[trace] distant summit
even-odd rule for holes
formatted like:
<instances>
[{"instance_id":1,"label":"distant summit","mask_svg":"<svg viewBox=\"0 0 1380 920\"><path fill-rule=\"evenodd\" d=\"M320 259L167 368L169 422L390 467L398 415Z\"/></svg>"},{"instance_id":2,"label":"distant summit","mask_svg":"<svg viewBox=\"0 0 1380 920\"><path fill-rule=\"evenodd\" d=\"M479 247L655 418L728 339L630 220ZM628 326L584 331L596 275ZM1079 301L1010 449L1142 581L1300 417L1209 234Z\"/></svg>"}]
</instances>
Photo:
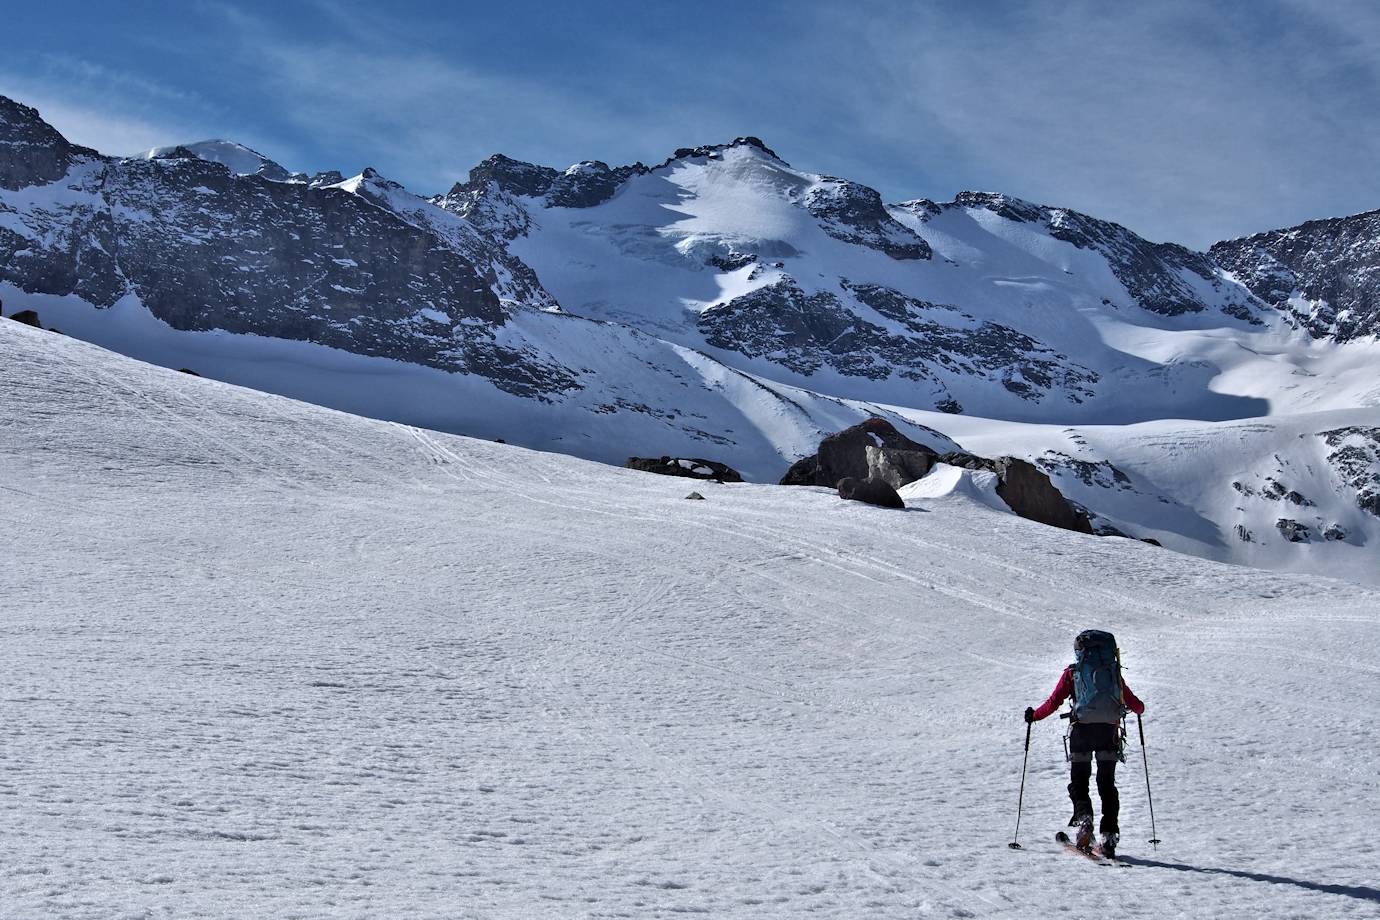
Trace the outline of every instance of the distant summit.
<instances>
[{"instance_id":1,"label":"distant summit","mask_svg":"<svg viewBox=\"0 0 1380 920\"><path fill-rule=\"evenodd\" d=\"M136 155L143 159L165 159L191 156L205 161L222 164L238 175L256 175L275 181L288 181L294 178L284 167L247 146L226 140L212 139L183 145L155 147Z\"/></svg>"}]
</instances>

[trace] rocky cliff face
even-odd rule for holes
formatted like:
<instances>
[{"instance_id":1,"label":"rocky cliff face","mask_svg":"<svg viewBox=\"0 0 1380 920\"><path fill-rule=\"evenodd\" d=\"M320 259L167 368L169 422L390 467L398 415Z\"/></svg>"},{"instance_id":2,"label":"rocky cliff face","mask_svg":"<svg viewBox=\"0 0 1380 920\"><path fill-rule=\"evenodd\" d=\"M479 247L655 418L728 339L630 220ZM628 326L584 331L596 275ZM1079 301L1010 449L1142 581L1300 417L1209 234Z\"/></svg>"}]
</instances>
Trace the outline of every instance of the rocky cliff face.
<instances>
[{"instance_id":1,"label":"rocky cliff face","mask_svg":"<svg viewBox=\"0 0 1380 920\"><path fill-rule=\"evenodd\" d=\"M43 121L36 110L0 95L0 188L16 191L29 186L50 183L66 176L78 161L103 159L95 151L69 143L59 132Z\"/></svg>"},{"instance_id":2,"label":"rocky cliff face","mask_svg":"<svg viewBox=\"0 0 1380 920\"><path fill-rule=\"evenodd\" d=\"M450 370L484 374L512 393L536 396L573 386L569 371L499 341L500 331L512 314L498 295L500 260L486 258L480 245L467 252L429 228L407 220L353 190L233 174L224 164L200 159L181 147L152 159L106 159L58 144L45 157L26 152L18 169L11 164L5 175L30 187L49 184L55 171L65 169L54 193L10 204L17 219L0 226L0 279L32 293L78 296L98 307L107 307L129 293L173 329L271 335ZM9 109L8 135L50 143L34 111Z\"/></svg>"},{"instance_id":3,"label":"rocky cliff face","mask_svg":"<svg viewBox=\"0 0 1380 920\"><path fill-rule=\"evenodd\" d=\"M1295 320L1314 337L1346 341L1380 334L1380 210L1352 216L1308 222L1299 226L1214 244L1210 256L1265 302Z\"/></svg>"}]
</instances>

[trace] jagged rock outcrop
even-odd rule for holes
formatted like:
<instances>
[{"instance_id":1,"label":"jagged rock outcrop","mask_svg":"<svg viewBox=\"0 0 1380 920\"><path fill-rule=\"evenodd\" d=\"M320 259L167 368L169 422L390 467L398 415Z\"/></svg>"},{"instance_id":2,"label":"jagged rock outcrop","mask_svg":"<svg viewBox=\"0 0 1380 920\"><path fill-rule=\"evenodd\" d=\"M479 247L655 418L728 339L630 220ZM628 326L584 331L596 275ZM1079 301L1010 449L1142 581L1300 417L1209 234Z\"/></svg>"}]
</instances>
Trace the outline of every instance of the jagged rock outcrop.
<instances>
[{"instance_id":1,"label":"jagged rock outcrop","mask_svg":"<svg viewBox=\"0 0 1380 920\"><path fill-rule=\"evenodd\" d=\"M72 144L41 118L36 110L0 95L0 188L15 191L29 186L49 183L66 176L79 161L103 159L96 151Z\"/></svg>"},{"instance_id":2,"label":"jagged rock outcrop","mask_svg":"<svg viewBox=\"0 0 1380 920\"><path fill-rule=\"evenodd\" d=\"M1380 334L1380 209L1347 217L1310 221L1294 227L1216 243L1209 251L1210 256L1262 300L1294 319L1314 337L1346 341Z\"/></svg>"},{"instance_id":3,"label":"jagged rock outcrop","mask_svg":"<svg viewBox=\"0 0 1380 920\"><path fill-rule=\"evenodd\" d=\"M794 463L781 480L781 485L811 485L833 487L843 478L861 480L875 478L895 489L924 476L939 458L936 451L905 436L885 419L873 418L822 439L816 453Z\"/></svg>"},{"instance_id":4,"label":"jagged rock outcrop","mask_svg":"<svg viewBox=\"0 0 1380 920\"><path fill-rule=\"evenodd\" d=\"M1321 436L1329 448L1328 461L1344 484L1355 491L1357 507L1373 515L1380 516L1380 428L1353 426L1322 432Z\"/></svg>"},{"instance_id":5,"label":"jagged rock outcrop","mask_svg":"<svg viewBox=\"0 0 1380 920\"><path fill-rule=\"evenodd\" d=\"M1276 523L1276 527L1285 540L1294 543L1302 543L1311 541L1311 532L1309 527L1293 519L1279 519Z\"/></svg>"},{"instance_id":6,"label":"jagged rock outcrop","mask_svg":"<svg viewBox=\"0 0 1380 920\"><path fill-rule=\"evenodd\" d=\"M845 376L882 380L895 376L933 386L936 403L943 401L946 390L936 371L990 380L1023 399L1038 402L1060 391L1076 404L1088 395L1099 376L1013 329L909 297L879 285L844 283L841 294L825 291L809 293L789 277L711 307L700 314L698 326L708 344L753 358L771 356L777 363L806 377L826 368ZM864 319L841 299L848 294L902 326L904 331L892 331ZM941 322L933 313L947 314Z\"/></svg>"},{"instance_id":7,"label":"jagged rock outcrop","mask_svg":"<svg viewBox=\"0 0 1380 920\"><path fill-rule=\"evenodd\" d=\"M613 168L600 161L584 161L561 171L512 159L497 153L474 167L465 182L455 184L446 195L434 200L437 204L506 239L512 239L527 234L532 218L519 198L537 198L541 207L589 208L608 200L629 177L646 173L648 168L639 163Z\"/></svg>"},{"instance_id":8,"label":"jagged rock outcrop","mask_svg":"<svg viewBox=\"0 0 1380 920\"><path fill-rule=\"evenodd\" d=\"M810 189L805 196L805 205L808 211L819 219L821 227L830 235L845 242L855 243L880 251L897 260L922 260L931 258L932 251L928 244L911 230L898 222L886 209L878 192L861 184L833 177L822 177L820 182Z\"/></svg>"},{"instance_id":9,"label":"jagged rock outcrop","mask_svg":"<svg viewBox=\"0 0 1380 920\"><path fill-rule=\"evenodd\" d=\"M1019 516L1052 526L1087 534L1094 533L1088 514L1068 501L1053 484L1048 475L1027 461L1004 456L993 463L998 477L996 493Z\"/></svg>"},{"instance_id":10,"label":"jagged rock outcrop","mask_svg":"<svg viewBox=\"0 0 1380 920\"><path fill-rule=\"evenodd\" d=\"M846 477L838 482L837 489L839 497L845 500L856 501L890 509L905 509L904 501L892 486L880 478L871 477L861 480L850 477Z\"/></svg>"},{"instance_id":11,"label":"jagged rock outcrop","mask_svg":"<svg viewBox=\"0 0 1380 920\"><path fill-rule=\"evenodd\" d=\"M741 474L728 465L716 461L697 458L688 458L663 456L659 458L647 458L631 457L624 463L625 468L664 475L703 480L711 480L722 483L743 481Z\"/></svg>"}]
</instances>

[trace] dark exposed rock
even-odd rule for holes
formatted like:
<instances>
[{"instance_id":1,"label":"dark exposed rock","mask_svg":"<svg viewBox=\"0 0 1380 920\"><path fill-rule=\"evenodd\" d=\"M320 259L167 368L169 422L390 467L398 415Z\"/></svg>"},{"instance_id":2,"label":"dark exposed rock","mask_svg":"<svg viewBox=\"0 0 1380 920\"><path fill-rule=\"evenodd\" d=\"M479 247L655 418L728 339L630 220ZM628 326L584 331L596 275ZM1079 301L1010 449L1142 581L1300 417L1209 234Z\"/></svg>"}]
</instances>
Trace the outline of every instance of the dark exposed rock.
<instances>
[{"instance_id":1,"label":"dark exposed rock","mask_svg":"<svg viewBox=\"0 0 1380 920\"><path fill-rule=\"evenodd\" d=\"M1162 544L1157 540L1153 538L1146 537L1144 538L1140 538L1141 542L1157 547L1162 547Z\"/></svg>"},{"instance_id":2,"label":"dark exposed rock","mask_svg":"<svg viewBox=\"0 0 1380 920\"><path fill-rule=\"evenodd\" d=\"M165 160L197 159L198 158L192 150L183 145L176 145L168 148L158 150L151 155L148 159Z\"/></svg>"},{"instance_id":3,"label":"dark exposed rock","mask_svg":"<svg viewBox=\"0 0 1380 920\"><path fill-rule=\"evenodd\" d=\"M1316 338L1329 337L1342 342L1380 334L1380 210L1350 216L1309 222L1297 226L1214 244L1208 254L1262 300L1291 317Z\"/></svg>"},{"instance_id":4,"label":"dark exposed rock","mask_svg":"<svg viewBox=\"0 0 1380 920\"><path fill-rule=\"evenodd\" d=\"M1059 451L1047 450L1041 458L1041 466L1047 470L1053 468L1059 471L1067 471L1089 488L1123 491L1135 491L1130 477L1108 460L1090 461L1074 457Z\"/></svg>"},{"instance_id":5,"label":"dark exposed rock","mask_svg":"<svg viewBox=\"0 0 1380 920\"><path fill-rule=\"evenodd\" d=\"M837 489L840 498L893 509L905 509L904 502L894 488L886 482L877 478L858 479L847 477L838 482Z\"/></svg>"},{"instance_id":6,"label":"dark exposed rock","mask_svg":"<svg viewBox=\"0 0 1380 920\"><path fill-rule=\"evenodd\" d=\"M895 489L924 476L938 463L974 470L990 471L997 474L997 493L1015 514L1041 523L1089 534L1095 533L1088 512L1063 496L1045 473L1026 461L1008 457L989 459L956 450L942 454L903 435L883 418L873 418L823 439L816 454L795 462L783 478L780 484L834 486L844 479L861 481L874 477Z\"/></svg>"},{"instance_id":7,"label":"dark exposed rock","mask_svg":"<svg viewBox=\"0 0 1380 920\"><path fill-rule=\"evenodd\" d=\"M89 168L71 170L62 195L25 213L20 229L0 222L0 278L31 294L74 295L100 308L134 293L153 315L179 331L221 330L311 342L356 353L489 377L499 388L518 396L548 400L581 386L576 372L504 334L511 312L496 293L509 284L539 289L529 270L507 264L500 246L465 227L440 227L391 211L386 196L397 187L368 170L354 193L344 188L272 181L258 175L236 176L226 166L173 150L158 159L91 159ZM70 165L83 155L36 119L32 110L0 99L0 145L7 165L35 132Z\"/></svg>"},{"instance_id":8,"label":"dark exposed rock","mask_svg":"<svg viewBox=\"0 0 1380 920\"><path fill-rule=\"evenodd\" d=\"M178 372L197 377L202 377L199 373L189 368L184 367L182 368L178 368Z\"/></svg>"},{"instance_id":9,"label":"dark exposed rock","mask_svg":"<svg viewBox=\"0 0 1380 920\"><path fill-rule=\"evenodd\" d=\"M809 486L827 484L821 481L824 477L820 476L819 464L817 455L809 455L798 460L790 466L779 483L780 485Z\"/></svg>"},{"instance_id":10,"label":"dark exposed rock","mask_svg":"<svg viewBox=\"0 0 1380 920\"><path fill-rule=\"evenodd\" d=\"M869 187L843 179L824 176L819 184L810 189L805 198L805 206L819 221L824 231L837 239L878 250L898 260L922 260L931 258L932 252L928 244L911 230L898 222L886 209L879 194Z\"/></svg>"},{"instance_id":11,"label":"dark exposed rock","mask_svg":"<svg viewBox=\"0 0 1380 920\"><path fill-rule=\"evenodd\" d=\"M693 491L684 497L688 500L705 500L705 497L697 491Z\"/></svg>"},{"instance_id":12,"label":"dark exposed rock","mask_svg":"<svg viewBox=\"0 0 1380 920\"><path fill-rule=\"evenodd\" d=\"M1254 542L1254 536L1252 532L1242 524L1238 523L1234 529L1235 534L1240 541L1248 543Z\"/></svg>"},{"instance_id":13,"label":"dark exposed rock","mask_svg":"<svg viewBox=\"0 0 1380 920\"><path fill-rule=\"evenodd\" d=\"M1303 542L1309 542L1311 537L1311 530L1305 525L1292 519L1278 519L1275 526L1283 537L1290 542L1298 543Z\"/></svg>"},{"instance_id":14,"label":"dark exposed rock","mask_svg":"<svg viewBox=\"0 0 1380 920\"><path fill-rule=\"evenodd\" d=\"M996 461L963 452L947 452L939 456L938 462L955 467L972 470L996 471Z\"/></svg>"},{"instance_id":15,"label":"dark exposed rock","mask_svg":"<svg viewBox=\"0 0 1380 920\"><path fill-rule=\"evenodd\" d=\"M648 169L640 163L612 168L600 161L584 161L564 171L515 160L497 153L471 169L467 182L455 184L439 204L483 224L489 211L522 209L511 200L516 197L540 199L543 207L588 208L608 200L628 178L646 173ZM509 237L525 234L526 224L514 224L511 229L522 229Z\"/></svg>"},{"instance_id":16,"label":"dark exposed rock","mask_svg":"<svg viewBox=\"0 0 1380 920\"><path fill-rule=\"evenodd\" d=\"M926 198L920 198L901 202L891 205L890 209L904 212L915 216L924 221L943 213L943 208L935 202Z\"/></svg>"},{"instance_id":17,"label":"dark exposed rock","mask_svg":"<svg viewBox=\"0 0 1380 920\"><path fill-rule=\"evenodd\" d=\"M723 151L734 147L743 146L756 148L784 165L788 165L776 153L757 137L751 136L745 136L736 138L728 144L703 145L691 148L679 148L674 152L673 156L660 165L665 166L679 159L684 159L719 156Z\"/></svg>"},{"instance_id":18,"label":"dark exposed rock","mask_svg":"<svg viewBox=\"0 0 1380 920\"><path fill-rule=\"evenodd\" d=\"M99 162L103 158L93 150L72 144L42 119L36 110L0 95L0 188L14 191L31 186L51 183L67 175L77 161L84 158Z\"/></svg>"},{"instance_id":19,"label":"dark exposed rock","mask_svg":"<svg viewBox=\"0 0 1380 920\"><path fill-rule=\"evenodd\" d=\"M1312 506L1314 503L1295 490L1289 489L1273 477L1267 477L1266 484L1262 489L1260 494L1267 499L1274 501L1285 500L1297 506Z\"/></svg>"},{"instance_id":20,"label":"dark exposed rock","mask_svg":"<svg viewBox=\"0 0 1380 920\"><path fill-rule=\"evenodd\" d=\"M816 454L798 461L788 471L781 481L782 485L813 485L833 487L843 478L862 480L875 477L895 489L924 476L937 461L938 455L934 450L905 436L885 419L873 418L822 439Z\"/></svg>"},{"instance_id":21,"label":"dark exposed rock","mask_svg":"<svg viewBox=\"0 0 1380 920\"><path fill-rule=\"evenodd\" d=\"M726 254L717 254L707 258L707 263L727 272L735 271L752 264L758 260L758 256L753 253L730 252Z\"/></svg>"},{"instance_id":22,"label":"dark exposed rock","mask_svg":"<svg viewBox=\"0 0 1380 920\"><path fill-rule=\"evenodd\" d=\"M896 375L907 380L929 382L939 395L935 402L956 405L945 393L940 375L986 378L998 383L1022 399L1039 402L1052 392L1062 392L1075 403L1090 395L1098 375L1009 327L977 320L950 307L930 304L878 285L844 283L843 290L880 314L903 325L905 332L894 332L865 319L830 290L807 293L792 279L786 278L702 311L698 322L708 344L752 357L765 357L806 377L827 366L842 375L880 380Z\"/></svg>"},{"instance_id":23,"label":"dark exposed rock","mask_svg":"<svg viewBox=\"0 0 1380 920\"><path fill-rule=\"evenodd\" d=\"M625 464L625 468L672 476L705 480L711 480L722 483L743 481L741 474L732 468L720 462L696 458L684 458L664 456L659 458L648 458L630 457Z\"/></svg>"},{"instance_id":24,"label":"dark exposed rock","mask_svg":"<svg viewBox=\"0 0 1380 920\"><path fill-rule=\"evenodd\" d=\"M1017 515L1049 525L1088 534L1093 533L1088 514L1067 500L1053 484L1047 474L1028 462L1016 458L1004 457L995 461L995 471L998 477L997 494Z\"/></svg>"},{"instance_id":25,"label":"dark exposed rock","mask_svg":"<svg viewBox=\"0 0 1380 920\"><path fill-rule=\"evenodd\" d=\"M1327 541L1345 541L1347 537L1347 531L1334 523L1327 526L1323 532L1323 538Z\"/></svg>"},{"instance_id":26,"label":"dark exposed rock","mask_svg":"<svg viewBox=\"0 0 1380 920\"><path fill-rule=\"evenodd\" d=\"M39 316L37 312L33 310L21 310L11 315L10 319L14 321L40 329L43 328L40 322Z\"/></svg>"},{"instance_id":27,"label":"dark exposed rock","mask_svg":"<svg viewBox=\"0 0 1380 920\"><path fill-rule=\"evenodd\" d=\"M938 401L935 406L936 410L949 414L962 414L964 410L962 404L951 398L948 398Z\"/></svg>"},{"instance_id":28,"label":"dark exposed rock","mask_svg":"<svg viewBox=\"0 0 1380 920\"><path fill-rule=\"evenodd\" d=\"M1380 428L1349 426L1320 433L1323 440L1331 448L1327 460L1344 483L1356 492L1356 503L1362 510L1380 517Z\"/></svg>"}]
</instances>

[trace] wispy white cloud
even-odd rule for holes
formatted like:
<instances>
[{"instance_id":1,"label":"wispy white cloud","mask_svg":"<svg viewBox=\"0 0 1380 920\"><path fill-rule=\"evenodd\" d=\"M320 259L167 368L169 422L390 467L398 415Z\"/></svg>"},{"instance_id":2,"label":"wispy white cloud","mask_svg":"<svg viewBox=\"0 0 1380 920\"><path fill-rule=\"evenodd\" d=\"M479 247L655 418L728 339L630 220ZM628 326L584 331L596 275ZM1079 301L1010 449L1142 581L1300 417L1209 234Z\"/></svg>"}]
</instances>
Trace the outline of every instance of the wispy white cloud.
<instances>
[{"instance_id":1,"label":"wispy white cloud","mask_svg":"<svg viewBox=\"0 0 1380 920\"><path fill-rule=\"evenodd\" d=\"M342 12L338 18L352 26L333 38L284 36L269 24L237 9L221 6L220 13L235 38L232 49L256 75L258 94L282 101L281 116L297 130L330 149L366 152L369 161L342 165L347 170L370 165L420 185L422 190L441 190L464 175L480 158L501 150L517 156L549 151L559 138L559 145L580 150L616 146L617 127L626 121L603 97L582 95L550 82L486 73L421 47L396 30L363 26Z\"/></svg>"},{"instance_id":2,"label":"wispy white cloud","mask_svg":"<svg viewBox=\"0 0 1380 920\"><path fill-rule=\"evenodd\" d=\"M12 57L0 67L0 92L38 108L43 117L71 141L111 154L123 155L164 144L199 139L212 129L213 118L205 101L170 82L156 81L67 54L46 53ZM189 112L207 113L202 117L189 116Z\"/></svg>"},{"instance_id":3,"label":"wispy white cloud","mask_svg":"<svg viewBox=\"0 0 1380 920\"><path fill-rule=\"evenodd\" d=\"M1149 236L1199 244L1324 213L1380 206L1380 185L1369 166L1380 153L1380 126L1370 112L1379 84L1374 45L1342 34L1347 28L1374 36L1375 14L1317 16L1308 4L1205 5L1183 2L1129 6L1075 1L1012 8L1000 16L955 15L947 8L930 6L915 15L859 17L852 41L888 80L887 98L878 107L879 139L891 146L906 144L913 124L940 131L960 164L946 170L965 182L1079 208L1124 222Z\"/></svg>"}]
</instances>

